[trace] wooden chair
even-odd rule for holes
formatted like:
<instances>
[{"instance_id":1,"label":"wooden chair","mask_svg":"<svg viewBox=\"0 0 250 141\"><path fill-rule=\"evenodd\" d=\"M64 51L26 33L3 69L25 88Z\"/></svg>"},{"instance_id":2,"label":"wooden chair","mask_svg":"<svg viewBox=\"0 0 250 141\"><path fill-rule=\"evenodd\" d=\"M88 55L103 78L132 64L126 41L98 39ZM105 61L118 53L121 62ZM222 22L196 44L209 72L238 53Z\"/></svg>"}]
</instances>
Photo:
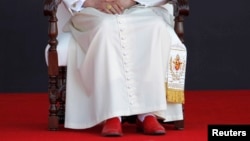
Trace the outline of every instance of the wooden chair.
<instances>
[{"instance_id":1,"label":"wooden chair","mask_svg":"<svg viewBox=\"0 0 250 141\"><path fill-rule=\"evenodd\" d=\"M66 76L67 66L61 63L59 59L60 51L58 51L57 47L59 43L58 35L60 35L61 31L58 31L58 27L63 26L58 24L58 12L62 12L61 8L63 7L60 0L44 0L44 15L48 17L48 34L49 38L47 47L46 54L48 69L48 88L49 104L48 127L49 130L58 130L60 124L64 123L65 102L66 96ZM169 0L171 4L173 4L174 14L175 18L174 25L175 30L181 41L184 42L184 17L189 15L189 9L188 0ZM175 128L180 129L184 129L184 119L179 121L173 121ZM133 122L133 118L130 117L126 118L128 122ZM64 14L69 14L68 12Z\"/></svg>"}]
</instances>

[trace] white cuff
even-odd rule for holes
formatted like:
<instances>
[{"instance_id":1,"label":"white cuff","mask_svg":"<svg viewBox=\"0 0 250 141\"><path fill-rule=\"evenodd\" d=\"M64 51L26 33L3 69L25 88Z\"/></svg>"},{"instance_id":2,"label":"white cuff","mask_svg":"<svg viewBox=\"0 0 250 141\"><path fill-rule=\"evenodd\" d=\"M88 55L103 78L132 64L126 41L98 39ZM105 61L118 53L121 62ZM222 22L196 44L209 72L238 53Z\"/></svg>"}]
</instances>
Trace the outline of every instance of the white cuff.
<instances>
[{"instance_id":1,"label":"white cuff","mask_svg":"<svg viewBox=\"0 0 250 141\"><path fill-rule=\"evenodd\" d=\"M73 0L72 2L71 0L69 4L66 0L65 2L66 6L70 9L74 11L78 12L84 8L82 6L85 1L86 0Z\"/></svg>"},{"instance_id":2,"label":"white cuff","mask_svg":"<svg viewBox=\"0 0 250 141\"><path fill-rule=\"evenodd\" d=\"M141 4L142 5L147 6L145 7L152 6L158 6L163 4L166 3L166 0L133 0Z\"/></svg>"}]
</instances>

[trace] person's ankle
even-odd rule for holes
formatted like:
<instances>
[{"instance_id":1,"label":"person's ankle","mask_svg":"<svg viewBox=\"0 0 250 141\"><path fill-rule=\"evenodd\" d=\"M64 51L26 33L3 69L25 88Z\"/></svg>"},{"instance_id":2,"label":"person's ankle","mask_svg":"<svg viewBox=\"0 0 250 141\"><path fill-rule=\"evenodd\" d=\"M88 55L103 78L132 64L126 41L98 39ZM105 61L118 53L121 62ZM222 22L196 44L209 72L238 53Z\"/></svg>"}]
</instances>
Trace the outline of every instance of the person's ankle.
<instances>
[{"instance_id":1,"label":"person's ankle","mask_svg":"<svg viewBox=\"0 0 250 141\"><path fill-rule=\"evenodd\" d=\"M142 123L144 121L145 117L150 116L154 116L155 118L155 115L150 113L145 113L147 114L141 114L137 115L137 117Z\"/></svg>"}]
</instances>

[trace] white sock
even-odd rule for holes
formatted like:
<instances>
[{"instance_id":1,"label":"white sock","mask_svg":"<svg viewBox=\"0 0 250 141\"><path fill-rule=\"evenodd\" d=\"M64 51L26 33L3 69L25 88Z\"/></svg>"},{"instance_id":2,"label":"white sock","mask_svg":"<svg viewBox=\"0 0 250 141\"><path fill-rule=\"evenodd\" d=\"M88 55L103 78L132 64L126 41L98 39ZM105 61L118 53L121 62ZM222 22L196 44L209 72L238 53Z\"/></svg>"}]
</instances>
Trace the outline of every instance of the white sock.
<instances>
[{"instance_id":1,"label":"white sock","mask_svg":"<svg viewBox=\"0 0 250 141\"><path fill-rule=\"evenodd\" d=\"M119 115L118 119L119 117L120 122L122 122L122 119Z\"/></svg>"},{"instance_id":2,"label":"white sock","mask_svg":"<svg viewBox=\"0 0 250 141\"><path fill-rule=\"evenodd\" d=\"M155 118L155 115L150 113L145 113L147 114L141 114L137 115L137 118L142 122L143 122L146 116L154 116Z\"/></svg>"}]
</instances>

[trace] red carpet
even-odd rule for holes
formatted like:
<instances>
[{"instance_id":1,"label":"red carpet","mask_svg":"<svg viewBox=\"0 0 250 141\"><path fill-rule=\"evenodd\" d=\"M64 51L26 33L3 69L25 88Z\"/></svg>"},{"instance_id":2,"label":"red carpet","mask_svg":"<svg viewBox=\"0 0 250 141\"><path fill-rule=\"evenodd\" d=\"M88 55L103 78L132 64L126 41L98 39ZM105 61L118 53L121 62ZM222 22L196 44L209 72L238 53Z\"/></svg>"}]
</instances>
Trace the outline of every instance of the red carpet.
<instances>
[{"instance_id":1,"label":"red carpet","mask_svg":"<svg viewBox=\"0 0 250 141\"><path fill-rule=\"evenodd\" d=\"M164 125L167 130L167 134L163 136L149 136L136 133L134 125L126 124L123 126L124 136L119 138L109 138L100 136L101 126L97 126L93 128L85 130L73 130L61 128L60 131L47 131L48 105L48 97L46 93L22 93L0 94L0 141L94 141L107 140L126 141L130 140L147 141L207 141L207 124L250 124L250 90L239 90L237 91L186 91L185 116L185 127L183 131L174 130L171 125Z\"/></svg>"}]
</instances>

